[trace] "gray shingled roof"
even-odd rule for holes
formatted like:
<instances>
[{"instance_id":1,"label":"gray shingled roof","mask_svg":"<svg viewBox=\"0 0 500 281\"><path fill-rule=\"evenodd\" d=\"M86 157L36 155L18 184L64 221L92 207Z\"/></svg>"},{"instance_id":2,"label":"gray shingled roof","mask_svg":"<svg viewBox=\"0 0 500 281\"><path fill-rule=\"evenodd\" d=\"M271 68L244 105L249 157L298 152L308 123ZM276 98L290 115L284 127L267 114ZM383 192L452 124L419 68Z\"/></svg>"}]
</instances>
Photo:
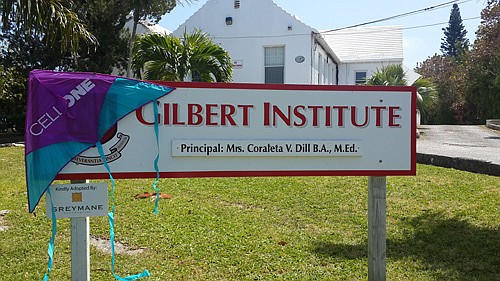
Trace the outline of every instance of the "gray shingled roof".
<instances>
[{"instance_id":1,"label":"gray shingled roof","mask_svg":"<svg viewBox=\"0 0 500 281\"><path fill-rule=\"evenodd\" d=\"M365 27L351 28L335 31L322 31L321 34L342 62L358 62L399 60L403 61L403 38L401 26L376 26L372 27Z\"/></svg>"}]
</instances>

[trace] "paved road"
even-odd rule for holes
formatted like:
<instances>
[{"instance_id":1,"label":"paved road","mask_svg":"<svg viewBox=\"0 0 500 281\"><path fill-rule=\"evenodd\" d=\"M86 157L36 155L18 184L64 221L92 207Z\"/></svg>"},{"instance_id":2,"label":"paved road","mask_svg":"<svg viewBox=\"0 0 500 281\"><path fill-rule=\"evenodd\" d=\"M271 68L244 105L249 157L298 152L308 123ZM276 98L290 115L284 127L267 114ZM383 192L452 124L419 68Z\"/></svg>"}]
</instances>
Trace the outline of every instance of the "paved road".
<instances>
[{"instance_id":1,"label":"paved road","mask_svg":"<svg viewBox=\"0 0 500 281\"><path fill-rule=\"evenodd\" d=\"M417 161L421 163L453 168L498 176L500 176L500 131L489 129L484 126L460 126L452 125L429 126L424 125L419 127L421 135L417 142Z\"/></svg>"}]
</instances>

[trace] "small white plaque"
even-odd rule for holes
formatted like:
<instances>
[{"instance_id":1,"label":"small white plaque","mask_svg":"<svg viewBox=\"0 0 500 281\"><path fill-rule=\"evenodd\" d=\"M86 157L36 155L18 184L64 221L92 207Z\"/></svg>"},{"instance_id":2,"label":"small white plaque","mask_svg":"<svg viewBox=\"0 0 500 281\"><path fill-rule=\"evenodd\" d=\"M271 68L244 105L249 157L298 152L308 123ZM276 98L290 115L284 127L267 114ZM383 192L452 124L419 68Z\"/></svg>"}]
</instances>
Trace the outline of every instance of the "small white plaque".
<instances>
[{"instance_id":1,"label":"small white plaque","mask_svg":"<svg viewBox=\"0 0 500 281\"><path fill-rule=\"evenodd\" d=\"M239 69L243 68L243 60L233 60L232 63L232 67L236 69Z\"/></svg>"},{"instance_id":2,"label":"small white plaque","mask_svg":"<svg viewBox=\"0 0 500 281\"><path fill-rule=\"evenodd\" d=\"M93 216L107 216L108 212L108 196L107 183L83 183L81 184L66 184L52 185L49 187L50 191L46 193L46 215L50 220L52 217L52 210L51 206L53 205L55 212L55 218L62 218L88 217Z\"/></svg>"}]
</instances>

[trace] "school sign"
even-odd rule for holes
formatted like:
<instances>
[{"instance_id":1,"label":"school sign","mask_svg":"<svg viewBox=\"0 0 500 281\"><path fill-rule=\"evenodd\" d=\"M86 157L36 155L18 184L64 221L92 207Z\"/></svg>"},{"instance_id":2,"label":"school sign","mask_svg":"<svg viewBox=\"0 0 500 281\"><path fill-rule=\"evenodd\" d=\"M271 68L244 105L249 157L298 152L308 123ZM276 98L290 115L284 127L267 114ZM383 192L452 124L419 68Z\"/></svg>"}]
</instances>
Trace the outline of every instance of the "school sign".
<instances>
[{"instance_id":1,"label":"school sign","mask_svg":"<svg viewBox=\"0 0 500 281\"><path fill-rule=\"evenodd\" d=\"M274 176L328 176L347 175L370 176L416 175L416 88L410 87L282 85L156 82L175 89L171 93L157 100L156 114L152 103L148 104L123 118L104 137L102 142L107 161L115 178L137 178L156 177L154 158L159 155L158 169L161 177ZM108 174L96 148L91 148L73 159L58 175L58 179L74 179L107 178ZM155 115L159 132L155 133Z\"/></svg>"}]
</instances>

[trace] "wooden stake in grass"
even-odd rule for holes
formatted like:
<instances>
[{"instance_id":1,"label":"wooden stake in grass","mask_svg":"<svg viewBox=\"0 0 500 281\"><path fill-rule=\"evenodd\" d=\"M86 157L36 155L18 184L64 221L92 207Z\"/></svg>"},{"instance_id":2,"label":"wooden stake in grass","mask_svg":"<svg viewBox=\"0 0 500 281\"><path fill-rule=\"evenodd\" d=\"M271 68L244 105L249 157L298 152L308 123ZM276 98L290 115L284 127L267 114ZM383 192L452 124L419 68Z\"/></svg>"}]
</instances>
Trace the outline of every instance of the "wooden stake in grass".
<instances>
[{"instance_id":1,"label":"wooden stake in grass","mask_svg":"<svg viewBox=\"0 0 500 281\"><path fill-rule=\"evenodd\" d=\"M368 281L381 281L386 280L386 177L369 177L368 182Z\"/></svg>"}]
</instances>

